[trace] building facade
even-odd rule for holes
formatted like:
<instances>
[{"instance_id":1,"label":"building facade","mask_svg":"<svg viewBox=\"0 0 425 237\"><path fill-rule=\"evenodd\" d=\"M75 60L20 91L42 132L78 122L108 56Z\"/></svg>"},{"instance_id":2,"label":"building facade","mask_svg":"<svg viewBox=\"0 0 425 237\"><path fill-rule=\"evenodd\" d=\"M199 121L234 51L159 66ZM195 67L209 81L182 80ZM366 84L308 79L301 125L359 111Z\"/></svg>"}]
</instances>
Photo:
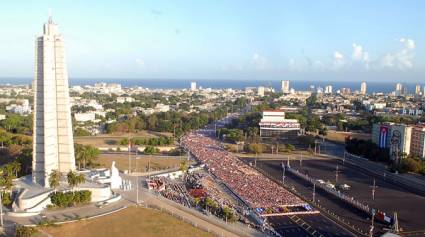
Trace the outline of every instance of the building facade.
<instances>
[{"instance_id":1,"label":"building facade","mask_svg":"<svg viewBox=\"0 0 425 237\"><path fill-rule=\"evenodd\" d=\"M367 93L367 86L366 82L363 81L361 84L360 92L363 96L364 95Z\"/></svg>"},{"instance_id":2,"label":"building facade","mask_svg":"<svg viewBox=\"0 0 425 237\"><path fill-rule=\"evenodd\" d=\"M67 67L65 59L64 44L63 38L58 30L58 26L49 18L48 22L44 24L43 35L36 39L35 78L33 82L34 98L34 117L32 177L33 182L45 187L49 186L48 178L53 169L65 174L71 170L75 170L74 146L71 117Z\"/></svg>"},{"instance_id":3,"label":"building facade","mask_svg":"<svg viewBox=\"0 0 425 237\"><path fill-rule=\"evenodd\" d=\"M281 89L282 93L289 93L290 91L290 81L288 80L282 80L281 83Z\"/></svg>"},{"instance_id":4,"label":"building facade","mask_svg":"<svg viewBox=\"0 0 425 237\"><path fill-rule=\"evenodd\" d=\"M297 119L285 119L285 112L278 110L272 110L268 111L262 111L262 118L259 124L260 130L260 137L279 137L285 139L295 139L300 131L300 125Z\"/></svg>"},{"instance_id":5,"label":"building facade","mask_svg":"<svg viewBox=\"0 0 425 237\"><path fill-rule=\"evenodd\" d=\"M191 89L190 87L191 91L195 91L197 89L197 85L196 82L191 82Z\"/></svg>"},{"instance_id":6,"label":"building facade","mask_svg":"<svg viewBox=\"0 0 425 237\"><path fill-rule=\"evenodd\" d=\"M419 125L412 128L411 143L410 152L412 156L416 156L421 158L425 158L425 125Z\"/></svg>"},{"instance_id":7,"label":"building facade","mask_svg":"<svg viewBox=\"0 0 425 237\"><path fill-rule=\"evenodd\" d=\"M390 142L391 126L394 124L392 123L380 123L376 124L373 124L372 133L372 141L380 147L378 148L389 148L390 146Z\"/></svg>"}]
</instances>

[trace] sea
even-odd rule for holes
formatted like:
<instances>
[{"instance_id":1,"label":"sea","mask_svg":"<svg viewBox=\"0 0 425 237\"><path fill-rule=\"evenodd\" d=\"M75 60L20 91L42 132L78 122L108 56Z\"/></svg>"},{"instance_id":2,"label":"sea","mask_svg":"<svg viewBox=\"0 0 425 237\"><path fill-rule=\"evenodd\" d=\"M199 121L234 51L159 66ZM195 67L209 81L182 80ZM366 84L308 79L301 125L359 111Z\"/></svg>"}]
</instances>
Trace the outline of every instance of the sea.
<instances>
[{"instance_id":1,"label":"sea","mask_svg":"<svg viewBox=\"0 0 425 237\"><path fill-rule=\"evenodd\" d=\"M78 85L93 85L100 82L111 83L118 83L125 87L132 87L136 86L153 89L177 89L190 88L191 82L196 82L198 87L207 88L220 89L224 88L243 89L247 87L254 87L263 86L272 87L279 92L280 88L280 80L241 80L231 79L227 80L221 79L202 79L198 80L194 79L141 79L109 78L70 78L69 81L71 86ZM290 82L290 88L294 88L296 90L310 90L313 85L316 88L321 87L323 88L328 85L332 85L334 92L341 88L350 88L351 91L360 90L360 81L307 81L295 80ZM396 82L367 82L367 93L389 93L395 90ZM32 78L0 78L0 85L11 84L19 85L26 84L31 84ZM403 83L409 93L413 93L415 90L416 83Z\"/></svg>"}]
</instances>

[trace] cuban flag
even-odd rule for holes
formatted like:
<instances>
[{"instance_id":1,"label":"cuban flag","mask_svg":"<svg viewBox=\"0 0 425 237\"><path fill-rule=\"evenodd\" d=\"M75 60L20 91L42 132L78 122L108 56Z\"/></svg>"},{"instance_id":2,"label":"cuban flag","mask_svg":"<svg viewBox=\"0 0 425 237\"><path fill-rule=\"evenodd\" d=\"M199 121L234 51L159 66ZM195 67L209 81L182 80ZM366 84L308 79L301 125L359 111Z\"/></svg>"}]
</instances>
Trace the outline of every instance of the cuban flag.
<instances>
[{"instance_id":1,"label":"cuban flag","mask_svg":"<svg viewBox=\"0 0 425 237\"><path fill-rule=\"evenodd\" d=\"M388 134L389 130L389 128L387 127L382 126L380 129L379 146L381 148L385 148L387 143Z\"/></svg>"}]
</instances>

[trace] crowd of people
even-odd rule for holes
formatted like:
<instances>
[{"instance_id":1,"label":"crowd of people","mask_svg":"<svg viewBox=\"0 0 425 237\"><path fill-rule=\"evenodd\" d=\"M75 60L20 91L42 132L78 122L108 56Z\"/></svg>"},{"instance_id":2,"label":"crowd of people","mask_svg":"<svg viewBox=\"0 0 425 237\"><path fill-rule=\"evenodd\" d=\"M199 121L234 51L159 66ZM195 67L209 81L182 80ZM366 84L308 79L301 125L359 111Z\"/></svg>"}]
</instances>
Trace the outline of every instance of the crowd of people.
<instances>
[{"instance_id":1,"label":"crowd of people","mask_svg":"<svg viewBox=\"0 0 425 237\"><path fill-rule=\"evenodd\" d=\"M299 206L305 204L303 201L253 168L245 164L232 154L225 150L219 142L202 132L195 132L187 135L182 138L181 143L185 148L201 162L205 164L206 169L212 174L224 183L243 200L249 204L251 208L267 208L291 206Z\"/></svg>"},{"instance_id":2,"label":"crowd of people","mask_svg":"<svg viewBox=\"0 0 425 237\"><path fill-rule=\"evenodd\" d=\"M190 198L188 195L188 190L187 192L186 188L183 183L182 183L168 179L166 182L166 187L162 192L161 190L161 195L168 199L188 207L191 207L192 205Z\"/></svg>"}]
</instances>

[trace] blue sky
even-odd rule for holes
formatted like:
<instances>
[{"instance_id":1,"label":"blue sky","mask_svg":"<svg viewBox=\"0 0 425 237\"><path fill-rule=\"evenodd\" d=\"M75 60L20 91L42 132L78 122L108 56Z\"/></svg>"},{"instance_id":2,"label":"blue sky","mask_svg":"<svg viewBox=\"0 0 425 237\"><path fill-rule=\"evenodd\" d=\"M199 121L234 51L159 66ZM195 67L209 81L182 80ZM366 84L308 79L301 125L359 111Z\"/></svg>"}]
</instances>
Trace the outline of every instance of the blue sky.
<instances>
[{"instance_id":1,"label":"blue sky","mask_svg":"<svg viewBox=\"0 0 425 237\"><path fill-rule=\"evenodd\" d=\"M141 1L18 1L3 2L0 11L0 77L32 77L34 62L34 39L42 30L42 24L48 19L48 8L52 10L54 21L59 24L60 30L65 37L68 69L71 78L167 78L202 79L239 79L264 80L279 79L302 80L340 80L401 81L424 82L425 62L424 52L425 33L423 29L425 21L425 1L396 0L390 1L377 0L373 1L289 1L255 0Z\"/></svg>"}]
</instances>

